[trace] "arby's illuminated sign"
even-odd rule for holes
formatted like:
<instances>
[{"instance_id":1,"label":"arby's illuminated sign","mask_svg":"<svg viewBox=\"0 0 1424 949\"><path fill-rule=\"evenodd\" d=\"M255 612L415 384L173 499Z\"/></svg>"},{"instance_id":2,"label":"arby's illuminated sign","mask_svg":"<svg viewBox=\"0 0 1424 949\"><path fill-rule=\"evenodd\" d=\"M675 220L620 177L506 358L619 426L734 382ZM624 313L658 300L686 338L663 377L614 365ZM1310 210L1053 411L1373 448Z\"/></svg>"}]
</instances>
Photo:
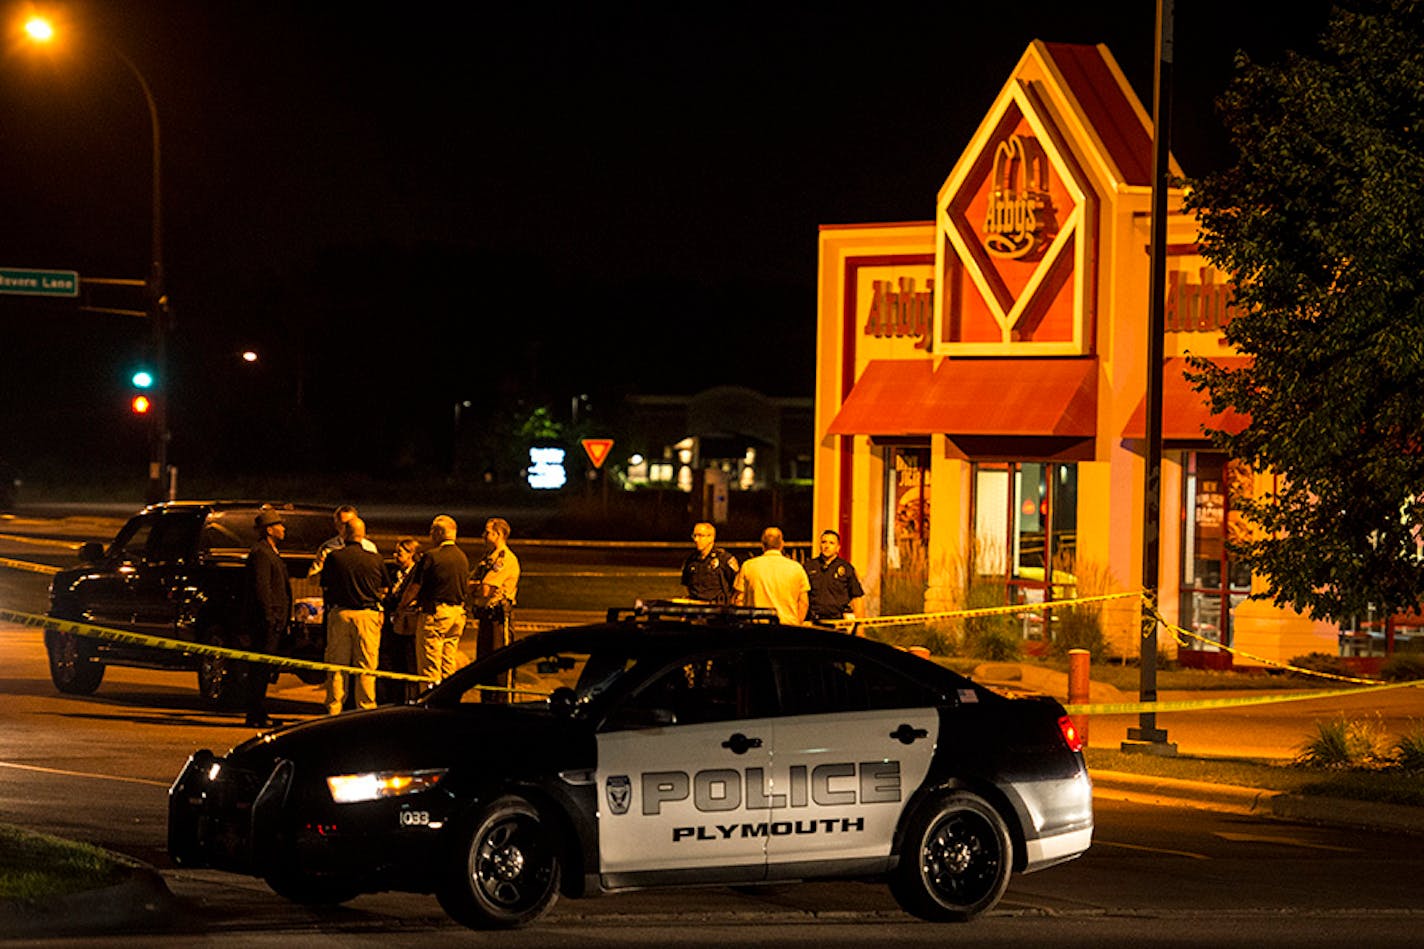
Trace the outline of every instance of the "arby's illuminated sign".
<instances>
[{"instance_id":1,"label":"arby's illuminated sign","mask_svg":"<svg viewBox=\"0 0 1424 949\"><path fill-rule=\"evenodd\" d=\"M914 349L929 350L933 322L933 299L934 279L927 280L924 290L917 290L915 277L899 277L898 280L874 280L872 296L863 330L864 335L880 338L890 337L915 339Z\"/></svg>"},{"instance_id":2,"label":"arby's illuminated sign","mask_svg":"<svg viewBox=\"0 0 1424 949\"><path fill-rule=\"evenodd\" d=\"M1030 136L1012 134L997 144L992 167L992 185L988 195L983 229L985 250L992 256L1005 259L1030 261L1039 259L1056 231L1047 157L1037 140Z\"/></svg>"}]
</instances>

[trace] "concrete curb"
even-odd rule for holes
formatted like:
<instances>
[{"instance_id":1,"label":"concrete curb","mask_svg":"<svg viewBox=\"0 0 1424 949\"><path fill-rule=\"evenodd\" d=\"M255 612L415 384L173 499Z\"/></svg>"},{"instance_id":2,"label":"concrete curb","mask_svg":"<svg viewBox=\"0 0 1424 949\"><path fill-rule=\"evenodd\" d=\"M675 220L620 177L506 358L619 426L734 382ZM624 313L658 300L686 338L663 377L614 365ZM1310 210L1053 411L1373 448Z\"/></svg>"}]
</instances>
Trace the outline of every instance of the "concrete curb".
<instances>
[{"instance_id":1,"label":"concrete curb","mask_svg":"<svg viewBox=\"0 0 1424 949\"><path fill-rule=\"evenodd\" d=\"M1218 812L1273 817L1283 819L1424 836L1424 808L1293 793L1113 771L1091 771L1095 797L1108 800L1121 800L1154 805L1199 808Z\"/></svg>"},{"instance_id":2,"label":"concrete curb","mask_svg":"<svg viewBox=\"0 0 1424 949\"><path fill-rule=\"evenodd\" d=\"M180 905L158 872L149 866L134 866L124 881L111 886L68 894L42 904L36 904L15 900L0 900L0 940L39 935L81 935L114 932L132 933L160 931L170 927L179 913Z\"/></svg>"}]
</instances>

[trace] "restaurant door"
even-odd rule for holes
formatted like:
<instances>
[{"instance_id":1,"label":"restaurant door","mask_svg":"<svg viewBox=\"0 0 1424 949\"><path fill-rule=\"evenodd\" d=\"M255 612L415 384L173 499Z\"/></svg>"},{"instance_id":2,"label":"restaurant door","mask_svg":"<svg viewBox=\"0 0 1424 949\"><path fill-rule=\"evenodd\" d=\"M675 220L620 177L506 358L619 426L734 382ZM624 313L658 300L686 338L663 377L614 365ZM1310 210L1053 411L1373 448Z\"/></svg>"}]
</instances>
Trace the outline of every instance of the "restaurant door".
<instances>
[{"instance_id":1,"label":"restaurant door","mask_svg":"<svg viewBox=\"0 0 1424 949\"><path fill-rule=\"evenodd\" d=\"M1248 465L1221 453L1186 452L1183 459L1184 479L1180 626L1210 641L1193 640L1181 647L1178 655L1184 665L1211 668L1230 668L1230 655L1218 647L1232 645L1232 617L1234 611L1250 594L1251 573L1230 556L1229 544L1247 529L1234 504L1252 491L1252 472Z\"/></svg>"},{"instance_id":2,"label":"restaurant door","mask_svg":"<svg viewBox=\"0 0 1424 949\"><path fill-rule=\"evenodd\" d=\"M930 503L930 454L927 447L911 446L891 446L886 448L886 484L884 494L886 506L883 519L882 554L881 614L890 615L923 612L928 578L928 554Z\"/></svg>"}]
</instances>

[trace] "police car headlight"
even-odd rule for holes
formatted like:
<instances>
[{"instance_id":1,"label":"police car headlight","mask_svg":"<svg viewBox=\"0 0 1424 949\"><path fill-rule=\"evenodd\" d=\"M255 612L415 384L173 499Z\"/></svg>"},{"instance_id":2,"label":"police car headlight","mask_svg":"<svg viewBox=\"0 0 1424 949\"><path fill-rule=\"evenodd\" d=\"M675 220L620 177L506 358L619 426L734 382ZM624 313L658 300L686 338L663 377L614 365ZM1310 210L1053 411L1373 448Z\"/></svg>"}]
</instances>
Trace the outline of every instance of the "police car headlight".
<instances>
[{"instance_id":1,"label":"police car headlight","mask_svg":"<svg viewBox=\"0 0 1424 949\"><path fill-rule=\"evenodd\" d=\"M329 776L326 781L333 800L337 803L355 803L405 795L427 790L437 785L447 772L447 768L415 771L389 771Z\"/></svg>"}]
</instances>

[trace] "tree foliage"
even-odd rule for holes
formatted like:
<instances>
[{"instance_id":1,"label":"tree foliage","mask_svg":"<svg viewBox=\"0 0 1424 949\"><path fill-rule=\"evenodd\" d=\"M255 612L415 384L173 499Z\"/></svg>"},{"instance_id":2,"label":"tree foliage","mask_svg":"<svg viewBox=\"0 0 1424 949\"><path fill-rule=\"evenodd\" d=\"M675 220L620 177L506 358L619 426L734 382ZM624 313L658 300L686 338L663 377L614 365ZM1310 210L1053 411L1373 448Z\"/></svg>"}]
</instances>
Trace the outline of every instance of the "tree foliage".
<instances>
[{"instance_id":1,"label":"tree foliage","mask_svg":"<svg viewBox=\"0 0 1424 949\"><path fill-rule=\"evenodd\" d=\"M1419 534L1424 522L1424 4L1415 0L1348 0L1334 7L1317 51L1264 66L1239 55L1236 74L1219 105L1239 156L1234 166L1193 183L1186 205L1199 214L1202 254L1236 278L1238 314L1226 330L1226 339L1253 362L1245 369L1225 370L1194 360L1194 381L1209 394L1212 407L1250 414L1250 424L1238 434L1212 432L1214 442L1255 467L1278 474L1274 490L1240 504L1258 531L1234 552L1267 579L1272 600L1334 621L1362 613L1371 605L1388 613L1418 606L1424 586Z\"/></svg>"}]
</instances>

